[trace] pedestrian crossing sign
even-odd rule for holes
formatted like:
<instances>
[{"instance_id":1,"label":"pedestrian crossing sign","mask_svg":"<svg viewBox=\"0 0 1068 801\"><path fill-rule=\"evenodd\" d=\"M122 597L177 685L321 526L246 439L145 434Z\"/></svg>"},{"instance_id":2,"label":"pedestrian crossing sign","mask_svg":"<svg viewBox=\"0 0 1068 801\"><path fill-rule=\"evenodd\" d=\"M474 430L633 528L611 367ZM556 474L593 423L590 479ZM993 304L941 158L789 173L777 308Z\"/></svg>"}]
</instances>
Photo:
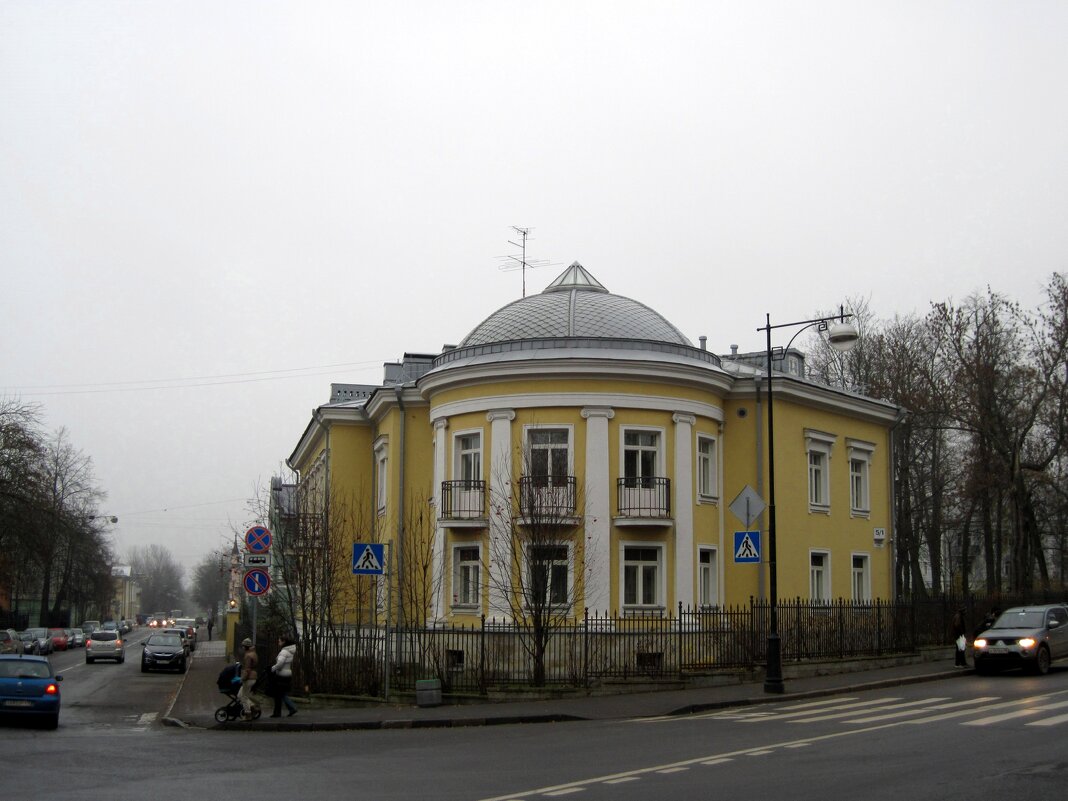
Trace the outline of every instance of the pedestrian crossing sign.
<instances>
[{"instance_id":1,"label":"pedestrian crossing sign","mask_svg":"<svg viewBox=\"0 0 1068 801\"><path fill-rule=\"evenodd\" d=\"M734 562L739 563L759 563L761 559L760 548L761 548L760 531L743 531L734 533Z\"/></svg>"},{"instance_id":2,"label":"pedestrian crossing sign","mask_svg":"<svg viewBox=\"0 0 1068 801\"><path fill-rule=\"evenodd\" d=\"M353 543L352 573L358 575L383 575L385 572L384 543Z\"/></svg>"}]
</instances>

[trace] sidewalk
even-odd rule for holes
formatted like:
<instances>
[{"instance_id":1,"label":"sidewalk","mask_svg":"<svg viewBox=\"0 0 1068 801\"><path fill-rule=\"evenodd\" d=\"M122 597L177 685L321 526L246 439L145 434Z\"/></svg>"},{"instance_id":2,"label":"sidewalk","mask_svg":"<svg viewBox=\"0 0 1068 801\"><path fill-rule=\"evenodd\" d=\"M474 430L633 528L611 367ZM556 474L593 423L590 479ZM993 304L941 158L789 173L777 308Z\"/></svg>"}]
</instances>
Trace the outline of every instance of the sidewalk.
<instances>
[{"instance_id":1,"label":"sidewalk","mask_svg":"<svg viewBox=\"0 0 1068 801\"><path fill-rule=\"evenodd\" d=\"M226 663L223 641L200 643L164 722L168 725L233 730L290 731L446 727L583 720L607 720L684 714L706 710L813 697L928 681L961 678L973 671L954 669L949 658L840 674L785 679L785 695L765 694L762 683L746 683L721 686L551 700L526 700L426 707L382 703L362 706L329 705L324 701L295 698L299 713L271 720L271 706L265 707L261 719L251 722L216 723L213 712L228 700L215 686L216 677Z\"/></svg>"}]
</instances>

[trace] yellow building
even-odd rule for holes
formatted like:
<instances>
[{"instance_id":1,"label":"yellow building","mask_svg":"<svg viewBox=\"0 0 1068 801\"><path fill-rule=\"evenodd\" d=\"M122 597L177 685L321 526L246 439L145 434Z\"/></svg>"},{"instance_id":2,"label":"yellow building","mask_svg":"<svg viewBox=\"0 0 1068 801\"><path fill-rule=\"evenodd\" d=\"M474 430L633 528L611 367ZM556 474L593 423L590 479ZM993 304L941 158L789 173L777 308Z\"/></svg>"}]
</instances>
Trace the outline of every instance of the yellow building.
<instances>
[{"instance_id":1,"label":"yellow building","mask_svg":"<svg viewBox=\"0 0 1068 801\"><path fill-rule=\"evenodd\" d=\"M462 622L481 616L509 618L538 603L577 618L585 610L622 616L739 604L768 594L766 514L747 527L764 535L747 536L735 502L744 492L753 498L751 510L763 503L767 476L767 382L762 353L718 356L694 344L664 317L639 302L611 293L576 262L539 294L522 298L492 313L459 343L433 355L410 354L387 369L383 386L333 385L331 401L317 409L287 463L297 473L301 509L330 521L319 526L344 554L356 540L390 543L395 604L409 620ZM899 411L889 404L806 380L802 354L792 349L773 378L779 598L862 601L892 597L891 430ZM385 605L381 587L375 602L359 597L358 583L338 579L334 600L354 613L370 604Z\"/></svg>"}]
</instances>

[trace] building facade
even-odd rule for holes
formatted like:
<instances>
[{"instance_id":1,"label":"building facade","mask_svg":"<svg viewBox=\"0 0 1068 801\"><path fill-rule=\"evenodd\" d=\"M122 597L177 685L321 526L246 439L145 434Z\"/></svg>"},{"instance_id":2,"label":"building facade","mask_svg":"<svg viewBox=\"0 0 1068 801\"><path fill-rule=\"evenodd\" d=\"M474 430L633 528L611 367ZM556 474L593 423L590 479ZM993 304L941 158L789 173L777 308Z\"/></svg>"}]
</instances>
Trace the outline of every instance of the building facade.
<instances>
[{"instance_id":1,"label":"building facade","mask_svg":"<svg viewBox=\"0 0 1068 801\"><path fill-rule=\"evenodd\" d=\"M576 262L539 294L522 298L492 313L461 341L437 354L407 354L400 364L388 365L382 386L333 385L331 400L317 409L287 463L297 473L297 505L330 521L318 528L343 549L356 540L391 544L392 598L401 614L422 621L460 622L481 617L507 618L542 603L565 614L672 615L678 609L736 605L768 594L766 515L741 515L735 502L750 497L753 511L763 503L767 478L767 375L753 356L718 356L694 344L663 316L639 302L611 293ZM887 599L893 594L891 432L899 410L889 404L805 379L802 354L791 350L774 376L778 597L822 601ZM354 585L339 582L335 593L354 609L364 603ZM380 587L373 603L385 603Z\"/></svg>"}]
</instances>

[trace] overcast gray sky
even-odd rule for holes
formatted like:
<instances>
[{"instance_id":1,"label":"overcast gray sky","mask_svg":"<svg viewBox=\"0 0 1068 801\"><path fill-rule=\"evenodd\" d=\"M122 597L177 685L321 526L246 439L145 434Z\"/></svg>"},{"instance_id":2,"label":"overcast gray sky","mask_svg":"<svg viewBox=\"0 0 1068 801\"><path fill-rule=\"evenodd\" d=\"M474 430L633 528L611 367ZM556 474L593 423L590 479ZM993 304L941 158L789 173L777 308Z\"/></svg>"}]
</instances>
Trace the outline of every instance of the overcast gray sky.
<instances>
[{"instance_id":1,"label":"overcast gray sky","mask_svg":"<svg viewBox=\"0 0 1068 801\"><path fill-rule=\"evenodd\" d=\"M74 444L93 458L122 555L131 544L159 542L188 567L250 524L244 501L275 474L334 381L378 383L383 362L457 342L491 312L521 295L521 275L498 269L514 225L534 228L527 255L559 264L527 272L528 293L538 291L575 259L613 292L643 301L714 351L761 349L764 314L785 323L862 295L878 317L924 312L930 301L962 298L987 286L1035 307L1046 277L1065 268L1068 171L1068 2L560 2L93 1L0 0L0 393L40 403L48 429L66 426Z\"/></svg>"}]
</instances>

